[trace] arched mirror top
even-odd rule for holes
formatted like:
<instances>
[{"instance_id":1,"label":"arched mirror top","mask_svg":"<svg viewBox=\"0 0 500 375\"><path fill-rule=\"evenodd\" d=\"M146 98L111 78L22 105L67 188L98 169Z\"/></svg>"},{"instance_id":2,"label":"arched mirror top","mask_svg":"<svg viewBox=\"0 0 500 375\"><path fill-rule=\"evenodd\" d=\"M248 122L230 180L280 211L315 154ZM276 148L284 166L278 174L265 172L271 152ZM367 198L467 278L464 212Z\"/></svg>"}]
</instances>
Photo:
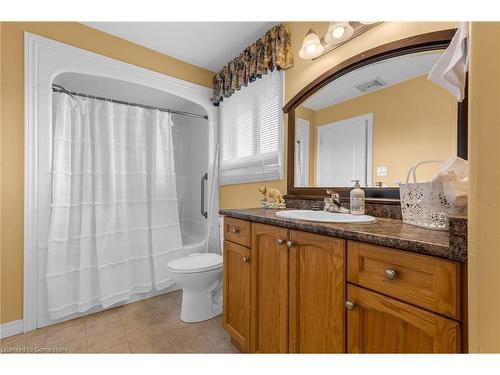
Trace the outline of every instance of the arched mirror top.
<instances>
[{"instance_id":1,"label":"arched mirror top","mask_svg":"<svg viewBox=\"0 0 500 375\"><path fill-rule=\"evenodd\" d=\"M398 184L404 180L407 170L418 161L431 159L444 160L455 154L467 158L467 145L466 103L458 103L450 93L427 78L428 74L449 44L456 30L452 29L423 34L382 45L352 57L332 68L311 82L289 101L283 109L288 115L288 196L312 196L325 195L325 189L333 188L342 195L347 195L352 185L351 180L360 180L368 198L399 199ZM419 172L419 177L424 180L432 179L439 167L428 165Z\"/></svg>"}]
</instances>

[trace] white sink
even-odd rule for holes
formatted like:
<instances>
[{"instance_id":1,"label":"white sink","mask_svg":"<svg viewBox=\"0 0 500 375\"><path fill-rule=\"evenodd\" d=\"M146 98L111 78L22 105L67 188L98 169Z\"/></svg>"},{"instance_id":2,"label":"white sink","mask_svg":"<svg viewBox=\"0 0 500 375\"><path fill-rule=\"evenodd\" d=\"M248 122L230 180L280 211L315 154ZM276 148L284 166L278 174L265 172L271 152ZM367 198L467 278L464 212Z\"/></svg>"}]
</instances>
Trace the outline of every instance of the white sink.
<instances>
[{"instance_id":1,"label":"white sink","mask_svg":"<svg viewBox=\"0 0 500 375\"><path fill-rule=\"evenodd\" d=\"M375 221L374 217L367 215L355 215L338 213L334 213L322 211L302 210L290 210L288 211L280 211L276 213L276 216L282 218L300 220L320 222L345 223L366 223Z\"/></svg>"}]
</instances>

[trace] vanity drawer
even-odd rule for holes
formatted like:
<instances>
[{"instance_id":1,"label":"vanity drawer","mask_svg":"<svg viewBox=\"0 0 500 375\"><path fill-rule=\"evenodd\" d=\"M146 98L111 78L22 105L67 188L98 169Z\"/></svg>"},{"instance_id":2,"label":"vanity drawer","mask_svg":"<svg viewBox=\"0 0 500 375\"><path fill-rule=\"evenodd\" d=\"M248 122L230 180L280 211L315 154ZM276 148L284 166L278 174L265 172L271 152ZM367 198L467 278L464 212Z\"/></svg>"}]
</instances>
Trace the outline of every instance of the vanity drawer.
<instances>
[{"instance_id":1,"label":"vanity drawer","mask_svg":"<svg viewBox=\"0 0 500 375\"><path fill-rule=\"evenodd\" d=\"M348 241L348 281L367 288L454 319L460 319L460 265L455 262L424 255L414 254L389 248L352 241Z\"/></svg>"},{"instance_id":2,"label":"vanity drawer","mask_svg":"<svg viewBox=\"0 0 500 375\"><path fill-rule=\"evenodd\" d=\"M250 222L243 220L228 217L224 217L224 238L229 241L239 244L246 247L251 247L251 227Z\"/></svg>"}]
</instances>

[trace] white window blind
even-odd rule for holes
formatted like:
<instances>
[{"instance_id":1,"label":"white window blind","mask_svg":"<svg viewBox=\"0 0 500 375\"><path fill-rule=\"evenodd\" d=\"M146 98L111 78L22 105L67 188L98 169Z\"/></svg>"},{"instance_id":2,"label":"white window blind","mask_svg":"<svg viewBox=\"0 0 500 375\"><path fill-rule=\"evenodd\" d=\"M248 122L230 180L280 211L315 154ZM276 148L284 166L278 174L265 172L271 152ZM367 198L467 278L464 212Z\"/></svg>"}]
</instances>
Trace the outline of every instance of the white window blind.
<instances>
[{"instance_id":1,"label":"white window blind","mask_svg":"<svg viewBox=\"0 0 500 375\"><path fill-rule=\"evenodd\" d=\"M283 159L282 154L283 146L283 115L282 111L283 97L283 72L275 70L250 84L223 101L220 105L221 145L220 176L220 184L223 185L259 181L281 179L283 175Z\"/></svg>"}]
</instances>

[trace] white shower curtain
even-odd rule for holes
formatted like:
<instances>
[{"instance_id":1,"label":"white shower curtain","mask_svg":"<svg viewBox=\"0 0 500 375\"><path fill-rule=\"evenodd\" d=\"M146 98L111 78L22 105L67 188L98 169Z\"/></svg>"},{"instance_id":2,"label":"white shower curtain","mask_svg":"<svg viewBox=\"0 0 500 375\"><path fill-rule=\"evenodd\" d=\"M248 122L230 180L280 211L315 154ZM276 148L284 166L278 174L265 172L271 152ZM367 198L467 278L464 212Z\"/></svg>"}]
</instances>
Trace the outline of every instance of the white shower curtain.
<instances>
[{"instance_id":1,"label":"white shower curtain","mask_svg":"<svg viewBox=\"0 0 500 375\"><path fill-rule=\"evenodd\" d=\"M169 113L97 100L70 97L61 93L53 93L53 125L52 208L48 246L47 269L46 275L50 317L54 319L85 311L95 306L107 307L117 302L127 300L131 295L165 288L173 284L166 264L181 255L182 245L175 180L174 156L172 140L172 121Z\"/></svg>"}]
</instances>

